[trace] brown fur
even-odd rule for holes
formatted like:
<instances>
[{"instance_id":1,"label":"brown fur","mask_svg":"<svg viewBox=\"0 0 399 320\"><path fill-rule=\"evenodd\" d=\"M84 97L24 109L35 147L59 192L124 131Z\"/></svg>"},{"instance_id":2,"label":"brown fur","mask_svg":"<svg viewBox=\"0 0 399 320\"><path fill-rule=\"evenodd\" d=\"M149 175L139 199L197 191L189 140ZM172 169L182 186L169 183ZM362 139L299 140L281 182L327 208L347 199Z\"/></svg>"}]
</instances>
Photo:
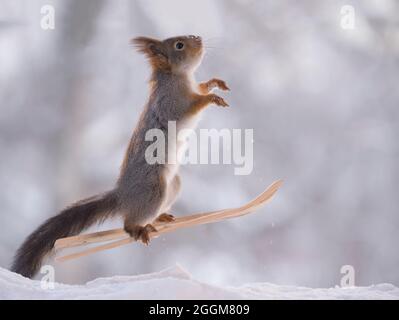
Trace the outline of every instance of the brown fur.
<instances>
[{"instance_id":1,"label":"brown fur","mask_svg":"<svg viewBox=\"0 0 399 320\"><path fill-rule=\"evenodd\" d=\"M152 68L149 98L131 138L121 168L118 180L114 189L104 195L95 197L75 204L45 222L25 240L15 257L12 270L30 278L38 271L44 257L52 250L54 243L58 238L78 234L95 222L102 221L113 213L121 215L124 219L124 228L134 238L148 245L150 232L155 230L151 223L156 219L160 221L172 221L174 217L166 213L176 200L180 187L180 179L177 173L178 166L158 163L150 164L145 160L145 151L152 142L145 141L145 134L150 129L159 129L168 137L168 121L176 121L179 129L194 125L192 120L210 103L226 107L227 103L219 96L209 92L214 88L229 90L224 81L217 79L198 84L194 80L194 72L200 63L204 51L201 38L193 36L183 36L160 40L144 37L139 37L132 40L137 49L147 57Z\"/></svg>"}]
</instances>

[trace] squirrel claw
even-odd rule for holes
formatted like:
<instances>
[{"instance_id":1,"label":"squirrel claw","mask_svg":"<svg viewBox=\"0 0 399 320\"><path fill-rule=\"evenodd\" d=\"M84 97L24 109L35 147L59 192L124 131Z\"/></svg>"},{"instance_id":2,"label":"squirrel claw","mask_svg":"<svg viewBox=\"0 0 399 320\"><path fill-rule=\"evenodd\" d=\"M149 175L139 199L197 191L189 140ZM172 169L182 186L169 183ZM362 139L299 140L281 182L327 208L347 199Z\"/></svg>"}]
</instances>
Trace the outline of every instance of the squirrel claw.
<instances>
[{"instance_id":1,"label":"squirrel claw","mask_svg":"<svg viewBox=\"0 0 399 320\"><path fill-rule=\"evenodd\" d=\"M150 241L150 234L151 232L155 232L157 231L155 227L153 225L149 224L147 224L142 230L140 234L140 240L144 243L142 244L148 245Z\"/></svg>"},{"instance_id":2,"label":"squirrel claw","mask_svg":"<svg viewBox=\"0 0 399 320\"><path fill-rule=\"evenodd\" d=\"M151 232L155 232L157 231L155 227L150 224L148 224L143 227L144 226L139 226L137 225L132 228L126 228L125 226L125 231L129 233L129 235L137 241L140 240L146 245L148 245L150 241L150 234Z\"/></svg>"},{"instance_id":3,"label":"squirrel claw","mask_svg":"<svg viewBox=\"0 0 399 320\"><path fill-rule=\"evenodd\" d=\"M230 91L230 89L225 82L225 81L219 79L215 79L213 80L216 86L220 89L226 91Z\"/></svg>"},{"instance_id":4,"label":"squirrel claw","mask_svg":"<svg viewBox=\"0 0 399 320\"><path fill-rule=\"evenodd\" d=\"M175 217L171 214L165 213L163 213L157 217L155 221L158 222L166 223L175 221Z\"/></svg>"},{"instance_id":5,"label":"squirrel claw","mask_svg":"<svg viewBox=\"0 0 399 320\"><path fill-rule=\"evenodd\" d=\"M230 89L227 85L223 80L219 80L218 85L219 89L226 91L230 91Z\"/></svg>"},{"instance_id":6,"label":"squirrel claw","mask_svg":"<svg viewBox=\"0 0 399 320\"><path fill-rule=\"evenodd\" d=\"M221 97L213 94L211 98L212 103L216 104L216 105L224 107L228 107L229 106L227 102Z\"/></svg>"}]
</instances>

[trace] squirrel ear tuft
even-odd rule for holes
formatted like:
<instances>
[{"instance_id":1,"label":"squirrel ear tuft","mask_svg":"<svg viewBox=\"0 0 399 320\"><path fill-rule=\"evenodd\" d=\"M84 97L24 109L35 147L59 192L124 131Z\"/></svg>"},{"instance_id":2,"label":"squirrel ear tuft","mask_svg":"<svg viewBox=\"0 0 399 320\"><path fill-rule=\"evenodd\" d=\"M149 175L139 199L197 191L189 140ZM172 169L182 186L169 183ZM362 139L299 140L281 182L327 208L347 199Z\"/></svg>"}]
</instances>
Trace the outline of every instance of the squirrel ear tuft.
<instances>
[{"instance_id":1,"label":"squirrel ear tuft","mask_svg":"<svg viewBox=\"0 0 399 320\"><path fill-rule=\"evenodd\" d=\"M135 37L137 38L133 38L130 42L139 52L146 54L149 58L156 57L165 58L166 56L163 50L161 41L152 38L144 37Z\"/></svg>"}]
</instances>

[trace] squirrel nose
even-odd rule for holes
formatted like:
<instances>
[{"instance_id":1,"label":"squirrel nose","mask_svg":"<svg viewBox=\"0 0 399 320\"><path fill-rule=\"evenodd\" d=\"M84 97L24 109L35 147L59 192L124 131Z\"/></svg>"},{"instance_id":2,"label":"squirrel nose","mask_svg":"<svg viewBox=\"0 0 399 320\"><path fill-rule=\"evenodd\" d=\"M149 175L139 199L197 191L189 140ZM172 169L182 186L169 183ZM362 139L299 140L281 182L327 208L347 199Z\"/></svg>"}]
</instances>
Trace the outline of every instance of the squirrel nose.
<instances>
[{"instance_id":1,"label":"squirrel nose","mask_svg":"<svg viewBox=\"0 0 399 320\"><path fill-rule=\"evenodd\" d=\"M200 43L202 42L202 38L200 36L190 35L188 37L195 40L196 41Z\"/></svg>"}]
</instances>

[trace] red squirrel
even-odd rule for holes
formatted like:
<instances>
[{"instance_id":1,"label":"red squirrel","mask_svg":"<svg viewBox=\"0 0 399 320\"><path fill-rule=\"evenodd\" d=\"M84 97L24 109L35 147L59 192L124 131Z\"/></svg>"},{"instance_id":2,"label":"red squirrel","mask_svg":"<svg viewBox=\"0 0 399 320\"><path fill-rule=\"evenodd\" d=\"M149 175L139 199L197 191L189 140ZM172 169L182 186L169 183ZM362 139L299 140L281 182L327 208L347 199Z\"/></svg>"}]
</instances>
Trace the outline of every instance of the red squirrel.
<instances>
[{"instance_id":1,"label":"red squirrel","mask_svg":"<svg viewBox=\"0 0 399 320\"><path fill-rule=\"evenodd\" d=\"M125 155L118 180L114 189L99 195L85 199L73 204L43 223L26 239L17 252L12 267L13 271L27 277L33 277L38 271L45 256L52 251L54 244L57 239L78 234L91 225L117 215L123 216L124 222L124 230L134 238L148 245L150 232L155 230L152 221L173 221L174 217L168 213L178 194L180 187L180 179L177 172L177 165L155 163L150 165L145 159L145 151L152 142L146 141L145 134L150 129L160 129L168 137L168 121L176 121L177 130L188 127L193 128L200 113L206 106L213 104L224 107L229 106L223 98L210 92L215 88L229 90L225 82L219 79L214 79L198 84L194 78L194 73L202 61L204 48L201 37L189 35L170 38L163 41L145 37L139 37L132 40L137 49L147 57L152 69L150 84L150 95L134 131Z\"/></svg>"}]
</instances>

